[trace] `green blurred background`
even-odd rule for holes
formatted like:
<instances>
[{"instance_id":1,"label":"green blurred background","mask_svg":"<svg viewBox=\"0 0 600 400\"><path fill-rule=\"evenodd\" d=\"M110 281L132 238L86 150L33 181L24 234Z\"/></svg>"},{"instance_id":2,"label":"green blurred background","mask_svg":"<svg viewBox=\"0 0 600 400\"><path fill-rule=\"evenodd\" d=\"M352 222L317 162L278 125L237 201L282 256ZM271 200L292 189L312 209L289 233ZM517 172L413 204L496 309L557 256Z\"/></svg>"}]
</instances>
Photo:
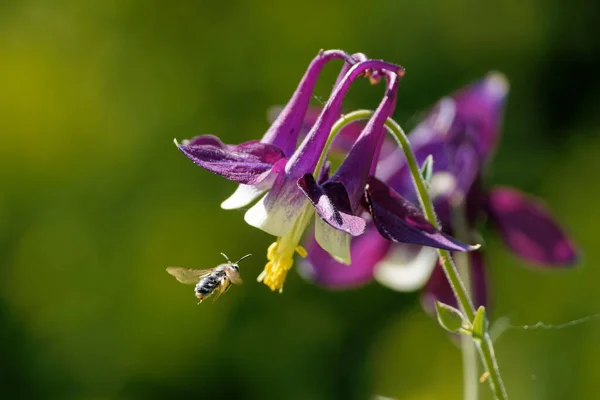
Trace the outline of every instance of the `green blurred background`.
<instances>
[{"instance_id":1,"label":"green blurred background","mask_svg":"<svg viewBox=\"0 0 600 400\"><path fill-rule=\"evenodd\" d=\"M561 3L532 0L495 4L464 0L366 2L307 0L300 3L248 1L197 2L119 1L1 1L0 7L0 390L3 398L80 399L244 398L269 399L364 399L379 394L404 399L457 399L461 397L460 352L436 323L421 311L417 294L398 294L375 284L345 292L330 292L311 285L292 272L281 296L253 281L262 269L271 237L244 224L242 211L223 211L218 206L235 186L196 167L177 151L171 140L212 132L231 144L260 137L268 127L265 110L288 99L310 60L322 48L341 48L400 63L408 70L400 88L396 118L409 129L436 99L492 70L504 71L511 83L503 139L487 182L509 184L543 197L585 253L580 268L564 271L536 271L508 253L494 232L485 232L490 269L494 318L508 316L513 324L556 323L600 312L597 228L600 224L597 153L600 149L600 31L598 2L579 0ZM540 331L509 330L495 348L512 399L596 399L600 392L600 320L565 329ZM207 268L222 262L221 251L234 258L253 253L241 266L246 285L236 287L216 303L197 306L191 288L179 284L164 271L167 265ZM359 82L346 101L347 109L376 106L381 90ZM327 68L315 94L326 99L339 65ZM490 398L485 383L482 398Z\"/></svg>"}]
</instances>

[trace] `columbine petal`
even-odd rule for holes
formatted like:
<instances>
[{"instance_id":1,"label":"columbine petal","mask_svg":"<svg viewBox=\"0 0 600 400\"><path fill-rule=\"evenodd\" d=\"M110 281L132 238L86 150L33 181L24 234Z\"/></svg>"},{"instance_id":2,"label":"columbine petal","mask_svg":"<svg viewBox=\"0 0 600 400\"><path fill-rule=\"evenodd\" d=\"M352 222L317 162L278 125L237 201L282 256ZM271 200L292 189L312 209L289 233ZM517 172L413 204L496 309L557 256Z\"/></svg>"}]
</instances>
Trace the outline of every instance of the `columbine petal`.
<instances>
[{"instance_id":1,"label":"columbine petal","mask_svg":"<svg viewBox=\"0 0 600 400\"><path fill-rule=\"evenodd\" d=\"M470 251L480 247L467 245L436 229L424 216L419 209L376 178L371 177L365 191L366 202L370 213L381 235L390 240L397 242L422 245L455 251Z\"/></svg>"},{"instance_id":2,"label":"columbine petal","mask_svg":"<svg viewBox=\"0 0 600 400\"><path fill-rule=\"evenodd\" d=\"M374 226L370 225L364 234L351 239L351 265L345 265L335 260L318 244L313 236L307 239L306 246L308 257L300 262L300 272L305 278L323 286L340 289L358 286L371 281L374 267L384 256L392 243L382 238Z\"/></svg>"},{"instance_id":3,"label":"columbine petal","mask_svg":"<svg viewBox=\"0 0 600 400\"><path fill-rule=\"evenodd\" d=\"M363 218L352 215L352 211L349 199L344 185L338 182L325 182L321 187L317 184L314 178L311 174L305 174L298 182L299 187L310 201L313 205L318 216L328 224L335 228L354 236L360 235L365 232L366 223Z\"/></svg>"},{"instance_id":4,"label":"columbine petal","mask_svg":"<svg viewBox=\"0 0 600 400\"><path fill-rule=\"evenodd\" d=\"M280 185L276 182L268 193L246 212L244 219L250 225L275 236L283 236L293 227L304 205L309 203L301 191L296 187Z\"/></svg>"},{"instance_id":5,"label":"columbine petal","mask_svg":"<svg viewBox=\"0 0 600 400\"><path fill-rule=\"evenodd\" d=\"M337 261L343 264L348 265L351 261L350 245L351 235L333 228L321 219L317 219L315 222L315 237L320 246L325 250Z\"/></svg>"},{"instance_id":6,"label":"columbine petal","mask_svg":"<svg viewBox=\"0 0 600 400\"><path fill-rule=\"evenodd\" d=\"M365 185L369 176L374 174L376 170L376 166L385 134L385 129L384 125L387 119L393 115L395 109L397 88L400 77L395 73L386 72L387 82L386 92L384 97L349 152L347 156L339 168L331 178L332 182L342 182L347 191L352 209L356 211L362 199Z\"/></svg>"},{"instance_id":7,"label":"columbine petal","mask_svg":"<svg viewBox=\"0 0 600 400\"><path fill-rule=\"evenodd\" d=\"M347 153L351 148L363 129L365 124L364 121L359 120L345 126L338 134L332 143L330 151L336 152ZM306 114L301 131L301 135L308 133L315 123L323 108L317 107L310 107ZM273 121L281 113L283 108L279 106L274 106L268 109L268 120ZM386 142L386 151L389 153L390 148L395 150L396 144L391 142Z\"/></svg>"},{"instance_id":8,"label":"columbine petal","mask_svg":"<svg viewBox=\"0 0 600 400\"><path fill-rule=\"evenodd\" d=\"M498 142L503 108L509 89L509 85L505 76L498 72L491 72L483 79L461 90L453 95L456 102L456 119L453 123L454 129L465 130L459 135L467 135L474 144L482 159L486 160L490 158Z\"/></svg>"},{"instance_id":9,"label":"columbine petal","mask_svg":"<svg viewBox=\"0 0 600 400\"><path fill-rule=\"evenodd\" d=\"M327 51L321 51L312 61L293 95L286 105L278 114L273 123L261 140L261 142L275 145L282 149L286 156L290 157L295 151L299 135L302 129L305 115L309 106L316 83L318 77L322 69L327 62L333 59L344 59L347 64L353 64L357 61L346 53L340 50L329 50Z\"/></svg>"},{"instance_id":10,"label":"columbine petal","mask_svg":"<svg viewBox=\"0 0 600 400\"><path fill-rule=\"evenodd\" d=\"M554 220L548 210L539 200L529 197L514 189L506 187L496 187L489 191L487 208L489 215L500 231L504 240L510 249L525 259L534 263L556 265L566 265L575 263L577 259L577 253L573 244Z\"/></svg>"},{"instance_id":11,"label":"columbine petal","mask_svg":"<svg viewBox=\"0 0 600 400\"><path fill-rule=\"evenodd\" d=\"M435 301L439 301L445 304L459 308L456 299L443 270L441 265L438 262L424 291L421 297L422 304L425 310L432 314L435 314ZM469 258L469 270L471 299L476 310L480 306L488 307L488 278L481 252L473 252L468 254Z\"/></svg>"},{"instance_id":12,"label":"columbine petal","mask_svg":"<svg viewBox=\"0 0 600 400\"><path fill-rule=\"evenodd\" d=\"M390 250L386 255L376 266L374 270L374 278L383 285L397 291L406 292L414 291L423 287L429 279L433 270L437 263L439 256L437 250L430 247L420 246L402 243L396 243L391 246Z\"/></svg>"},{"instance_id":13,"label":"columbine petal","mask_svg":"<svg viewBox=\"0 0 600 400\"><path fill-rule=\"evenodd\" d=\"M305 95L302 105L306 104L307 108L300 130L301 135L309 132L321 114L322 109L318 107L308 107L308 101L314 90L314 83L304 78L297 90L295 95L285 107L281 106L276 106L270 107L267 111L267 120L274 124L283 117L281 116L286 113L286 109L291 107L294 101L300 103L296 96ZM338 58L345 58L345 62L340 71L333 87L332 93L351 68L353 64L368 60L368 58L362 53L358 53L352 54L348 59L348 55L338 50L329 50L331 51L322 52L318 55L309 67L309 70L320 68L328 58L334 56ZM357 132L355 129L355 135L352 139L352 143L360 133L360 128ZM373 84L377 82L379 75L374 74ZM307 81L303 87L302 84L303 81Z\"/></svg>"},{"instance_id":14,"label":"columbine petal","mask_svg":"<svg viewBox=\"0 0 600 400\"><path fill-rule=\"evenodd\" d=\"M266 192L272 184L277 175L271 174L272 178L263 181L256 185L246 185L240 184L231 196L221 203L221 208L227 210L232 210L247 206Z\"/></svg>"},{"instance_id":15,"label":"columbine petal","mask_svg":"<svg viewBox=\"0 0 600 400\"><path fill-rule=\"evenodd\" d=\"M259 183L268 177L273 168L282 170L286 161L283 152L278 147L256 141L245 142L239 145L227 145L223 143L215 136L205 135L180 144L175 141L176 145L188 158L201 167L235 182L251 185Z\"/></svg>"}]
</instances>

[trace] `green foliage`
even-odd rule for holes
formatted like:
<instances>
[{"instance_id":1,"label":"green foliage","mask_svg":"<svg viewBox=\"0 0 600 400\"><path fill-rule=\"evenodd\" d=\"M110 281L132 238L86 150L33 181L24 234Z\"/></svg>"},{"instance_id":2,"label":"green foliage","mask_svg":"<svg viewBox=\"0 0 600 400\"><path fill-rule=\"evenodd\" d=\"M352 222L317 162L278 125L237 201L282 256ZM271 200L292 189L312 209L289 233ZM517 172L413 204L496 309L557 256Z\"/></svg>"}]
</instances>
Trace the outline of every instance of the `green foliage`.
<instances>
[{"instance_id":1,"label":"green foliage","mask_svg":"<svg viewBox=\"0 0 600 400\"><path fill-rule=\"evenodd\" d=\"M435 302L436 312L437 318L439 323L443 328L449 332L454 333L459 333L466 332L466 328L469 326L470 322L466 320L466 319L462 312L454 307L448 305L437 301Z\"/></svg>"}]
</instances>

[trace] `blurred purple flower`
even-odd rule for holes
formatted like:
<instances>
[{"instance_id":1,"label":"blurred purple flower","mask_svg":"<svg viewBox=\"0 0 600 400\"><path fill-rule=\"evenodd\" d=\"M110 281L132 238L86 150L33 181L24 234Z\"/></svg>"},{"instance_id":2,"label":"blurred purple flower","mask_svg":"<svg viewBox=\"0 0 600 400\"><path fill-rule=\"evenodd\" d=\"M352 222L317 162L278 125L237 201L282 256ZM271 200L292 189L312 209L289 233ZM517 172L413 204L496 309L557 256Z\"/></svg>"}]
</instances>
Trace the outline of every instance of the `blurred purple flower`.
<instances>
[{"instance_id":1,"label":"blurred purple flower","mask_svg":"<svg viewBox=\"0 0 600 400\"><path fill-rule=\"evenodd\" d=\"M508 91L508 84L502 75L493 72L485 78L439 101L422 123L417 126L410 135L411 144L420 165L431 154L434 160L434 173L430 186L430 193L435 199L435 206L444 231L452 233L451 203L462 198L466 203L468 224L472 227L476 219L485 213L498 229L510 249L528 261L538 264L559 266L572 265L576 260L576 249L540 202L510 188L494 187L488 191L483 191L479 184L483 169L489 161L498 142L503 105ZM438 262L437 254L432 248L398 243L391 243L377 235L375 226L370 222L364 235L353 239L351 246L352 263L348 266L340 264L316 246L313 237L307 239L308 258L301 266L301 272L310 279L322 285L334 288L350 287L366 283L374 277L379 282L396 290L409 291L425 286L423 302L428 310L436 299L455 306L451 290ZM397 152L381 160L378 165L376 176L409 200L418 201L403 154ZM486 304L486 283L484 263L481 253L469 253L471 285L476 305Z\"/></svg>"}]
</instances>

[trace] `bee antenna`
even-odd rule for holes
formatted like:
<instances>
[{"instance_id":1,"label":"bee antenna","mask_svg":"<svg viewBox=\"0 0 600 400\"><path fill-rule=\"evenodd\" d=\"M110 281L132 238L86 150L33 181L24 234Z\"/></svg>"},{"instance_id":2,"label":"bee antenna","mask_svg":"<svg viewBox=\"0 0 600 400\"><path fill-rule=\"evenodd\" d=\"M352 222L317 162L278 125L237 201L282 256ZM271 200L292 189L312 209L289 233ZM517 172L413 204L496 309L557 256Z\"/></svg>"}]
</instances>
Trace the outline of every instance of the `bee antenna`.
<instances>
[{"instance_id":1,"label":"bee antenna","mask_svg":"<svg viewBox=\"0 0 600 400\"><path fill-rule=\"evenodd\" d=\"M231 262L227 256L223 253L219 253L229 262L227 263L231 264Z\"/></svg>"},{"instance_id":2,"label":"bee antenna","mask_svg":"<svg viewBox=\"0 0 600 400\"><path fill-rule=\"evenodd\" d=\"M236 262L235 264L237 264L244 259L249 257L253 255L252 254L248 254L244 256L237 261Z\"/></svg>"}]
</instances>

